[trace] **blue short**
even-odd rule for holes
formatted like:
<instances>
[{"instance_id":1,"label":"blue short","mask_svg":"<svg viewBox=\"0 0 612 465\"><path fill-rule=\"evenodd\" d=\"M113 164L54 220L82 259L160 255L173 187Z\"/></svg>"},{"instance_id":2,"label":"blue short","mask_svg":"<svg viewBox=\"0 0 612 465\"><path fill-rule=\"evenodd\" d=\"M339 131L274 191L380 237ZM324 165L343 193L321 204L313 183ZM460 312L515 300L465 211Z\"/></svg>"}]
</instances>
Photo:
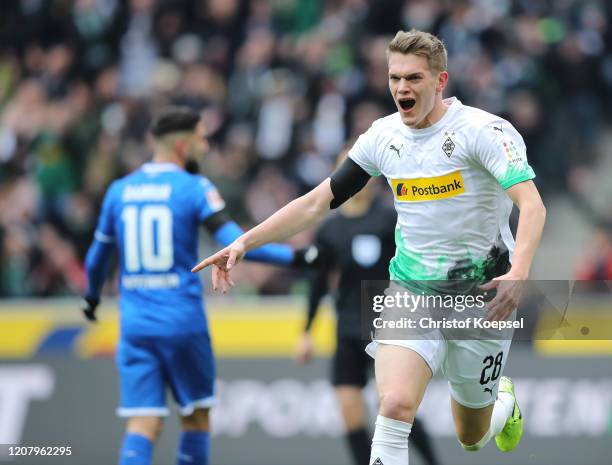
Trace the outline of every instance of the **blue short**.
<instances>
[{"instance_id":1,"label":"blue short","mask_svg":"<svg viewBox=\"0 0 612 465\"><path fill-rule=\"evenodd\" d=\"M123 417L146 416L165 416L170 413L166 403L166 389L170 388L174 398L180 407L180 413L184 416L190 415L196 408L210 408L214 403L214 386L215 368L209 334L205 332L175 336L122 336L119 343L116 357L119 373L121 402L116 414Z\"/></svg>"}]
</instances>

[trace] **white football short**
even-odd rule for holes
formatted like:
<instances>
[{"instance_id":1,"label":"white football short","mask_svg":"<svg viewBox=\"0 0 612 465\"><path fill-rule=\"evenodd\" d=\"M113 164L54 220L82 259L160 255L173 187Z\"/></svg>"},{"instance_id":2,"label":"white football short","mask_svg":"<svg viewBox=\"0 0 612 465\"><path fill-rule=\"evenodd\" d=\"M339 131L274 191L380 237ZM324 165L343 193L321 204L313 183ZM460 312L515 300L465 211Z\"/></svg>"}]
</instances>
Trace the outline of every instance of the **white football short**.
<instances>
[{"instance_id":1,"label":"white football short","mask_svg":"<svg viewBox=\"0 0 612 465\"><path fill-rule=\"evenodd\" d=\"M389 344L408 348L419 354L426 362L434 374L440 370L448 381L451 396L460 404L466 407L475 409L485 407L495 402L497 395L499 378L503 373L511 344L511 340L457 340L432 339L428 340L395 340L373 341L366 347L366 352L375 359L378 344Z\"/></svg>"},{"instance_id":2,"label":"white football short","mask_svg":"<svg viewBox=\"0 0 612 465\"><path fill-rule=\"evenodd\" d=\"M434 375L440 370L448 381L451 396L460 404L466 407L475 409L485 407L495 402L499 384L499 380L503 373L511 343L511 332L505 332L504 337L486 338L465 338L466 333L451 329L429 329L425 331L408 331L401 333L396 329L391 332L377 332L372 341L366 348L366 352L375 359L378 344L396 345L410 349L419 354L426 362ZM515 311L508 320L515 320ZM420 312L409 314L413 318ZM497 334L493 332L483 334Z\"/></svg>"}]
</instances>

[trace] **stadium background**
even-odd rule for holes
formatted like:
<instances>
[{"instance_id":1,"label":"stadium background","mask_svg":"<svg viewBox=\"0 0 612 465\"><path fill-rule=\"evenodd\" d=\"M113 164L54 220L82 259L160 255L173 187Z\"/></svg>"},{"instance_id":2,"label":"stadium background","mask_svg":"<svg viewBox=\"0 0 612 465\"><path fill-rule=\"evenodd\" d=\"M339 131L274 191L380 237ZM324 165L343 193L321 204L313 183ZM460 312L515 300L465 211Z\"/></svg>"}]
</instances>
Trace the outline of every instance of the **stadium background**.
<instances>
[{"instance_id":1,"label":"stadium background","mask_svg":"<svg viewBox=\"0 0 612 465\"><path fill-rule=\"evenodd\" d=\"M103 323L91 328L82 323L75 302L84 285L83 257L92 235L102 195L111 180L136 168L151 155L144 141L151 112L169 102L201 108L210 133L211 149L200 168L218 186L232 215L247 228L328 176L338 151L380 116L395 110L388 94L384 49L397 29L422 28L438 34L448 44L450 80L448 95L508 118L523 135L548 211L547 227L531 276L538 279L612 279L612 207L612 127L612 5L607 1L539 0L410 0L202 0L198 1L110 0L4 0L0 6L0 392L0 443L71 445L76 452L72 460L45 458L32 463L113 463L123 424L112 415L116 404L116 380L111 359L116 332L113 279L107 287ZM233 298L211 301L213 337L219 358L221 406L217 409L213 464L348 464L327 379L326 359L333 347L333 319L329 313L316 326L320 359L306 369L298 369L290 358L302 324L303 276L279 269L251 264L240 266ZM593 345L516 345L508 368L517 378L529 410L526 442L516 454L501 457L490 445L485 452L469 455L459 450L444 412L433 407L447 404L444 383L435 384L424 417L445 463L607 464L612 450L612 367L610 343ZM176 424L171 418L156 457L159 463L172 462ZM311 236L308 232L292 240L297 247L308 243ZM203 236L202 256L215 247ZM609 291L592 299L608 306Z\"/></svg>"}]
</instances>

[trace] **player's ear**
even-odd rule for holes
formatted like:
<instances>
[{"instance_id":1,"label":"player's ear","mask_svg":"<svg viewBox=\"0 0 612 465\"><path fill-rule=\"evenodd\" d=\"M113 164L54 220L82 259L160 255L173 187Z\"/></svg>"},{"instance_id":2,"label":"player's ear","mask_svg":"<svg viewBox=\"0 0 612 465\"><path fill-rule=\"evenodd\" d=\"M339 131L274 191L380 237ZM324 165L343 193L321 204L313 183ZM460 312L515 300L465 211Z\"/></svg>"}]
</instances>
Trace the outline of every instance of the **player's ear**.
<instances>
[{"instance_id":1,"label":"player's ear","mask_svg":"<svg viewBox=\"0 0 612 465\"><path fill-rule=\"evenodd\" d=\"M437 92L441 93L444 90L448 83L448 72L446 71L441 71L438 75Z\"/></svg>"}]
</instances>

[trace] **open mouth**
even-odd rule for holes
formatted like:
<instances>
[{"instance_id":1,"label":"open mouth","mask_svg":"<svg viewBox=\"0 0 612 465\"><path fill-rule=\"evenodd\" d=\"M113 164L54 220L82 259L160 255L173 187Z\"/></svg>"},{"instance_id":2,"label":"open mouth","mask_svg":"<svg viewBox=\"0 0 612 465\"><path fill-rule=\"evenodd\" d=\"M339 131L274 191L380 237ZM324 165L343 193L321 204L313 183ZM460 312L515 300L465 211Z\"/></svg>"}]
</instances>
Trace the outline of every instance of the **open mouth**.
<instances>
[{"instance_id":1,"label":"open mouth","mask_svg":"<svg viewBox=\"0 0 612 465\"><path fill-rule=\"evenodd\" d=\"M398 100L398 102L400 107L403 111L407 111L411 110L414 106L416 102L416 100L411 98L406 98L408 99L404 99Z\"/></svg>"}]
</instances>

